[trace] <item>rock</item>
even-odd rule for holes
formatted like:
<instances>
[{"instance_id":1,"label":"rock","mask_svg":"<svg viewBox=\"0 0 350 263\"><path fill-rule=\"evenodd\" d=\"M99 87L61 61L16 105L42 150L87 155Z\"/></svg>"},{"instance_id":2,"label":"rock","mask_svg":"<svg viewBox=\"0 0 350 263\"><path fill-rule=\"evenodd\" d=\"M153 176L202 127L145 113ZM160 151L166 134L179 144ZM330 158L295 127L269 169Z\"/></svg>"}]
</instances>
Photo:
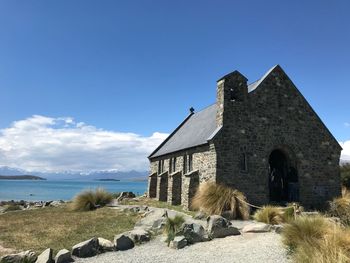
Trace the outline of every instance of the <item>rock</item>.
<instances>
[{"instance_id":1,"label":"rock","mask_svg":"<svg viewBox=\"0 0 350 263\"><path fill-rule=\"evenodd\" d=\"M52 254L53 252L51 248L48 248L39 255L36 261L36 263L54 263L53 259L52 258Z\"/></svg>"},{"instance_id":2,"label":"rock","mask_svg":"<svg viewBox=\"0 0 350 263\"><path fill-rule=\"evenodd\" d=\"M55 263L64 263L73 262L74 260L72 259L70 251L67 250L67 249L63 249L59 251L56 255L55 259Z\"/></svg>"},{"instance_id":3,"label":"rock","mask_svg":"<svg viewBox=\"0 0 350 263\"><path fill-rule=\"evenodd\" d=\"M106 239L102 238L98 238L99 246L100 250L104 252L105 251L113 251L115 248L113 242L110 241Z\"/></svg>"},{"instance_id":4,"label":"rock","mask_svg":"<svg viewBox=\"0 0 350 263\"><path fill-rule=\"evenodd\" d=\"M216 238L220 238L233 235L240 235L239 231L236 227L232 226L232 223L223 217L218 215L212 215L214 216L210 216L207 220L208 224L207 229L209 236L211 239Z\"/></svg>"},{"instance_id":5,"label":"rock","mask_svg":"<svg viewBox=\"0 0 350 263\"><path fill-rule=\"evenodd\" d=\"M157 231L162 229L164 227L166 222L166 218L160 218L158 219L153 222L152 229Z\"/></svg>"},{"instance_id":6,"label":"rock","mask_svg":"<svg viewBox=\"0 0 350 263\"><path fill-rule=\"evenodd\" d=\"M284 226L282 225L272 225L271 228L273 230L277 233L280 234L283 230Z\"/></svg>"},{"instance_id":7,"label":"rock","mask_svg":"<svg viewBox=\"0 0 350 263\"><path fill-rule=\"evenodd\" d=\"M208 240L208 236L207 233L202 225L195 223L184 223L181 228L181 234L185 237L189 244L206 241Z\"/></svg>"},{"instance_id":8,"label":"rock","mask_svg":"<svg viewBox=\"0 0 350 263\"><path fill-rule=\"evenodd\" d=\"M134 247L134 243L132 239L126 235L122 234L115 236L114 241L114 245L115 243L116 250L126 250L130 249Z\"/></svg>"},{"instance_id":9,"label":"rock","mask_svg":"<svg viewBox=\"0 0 350 263\"><path fill-rule=\"evenodd\" d=\"M242 232L247 233L260 233L267 232L271 231L272 227L271 225L259 222L258 223L254 223L247 225L243 227Z\"/></svg>"},{"instance_id":10,"label":"rock","mask_svg":"<svg viewBox=\"0 0 350 263\"><path fill-rule=\"evenodd\" d=\"M117 199L118 202L122 201L123 199L130 198L134 198L137 196L132 192L121 192L118 198Z\"/></svg>"},{"instance_id":11,"label":"rock","mask_svg":"<svg viewBox=\"0 0 350 263\"><path fill-rule=\"evenodd\" d=\"M35 253L35 252L29 250L27 251L21 252L16 254L12 254L6 255L0 258L0 262L3 263L21 263L25 262L26 263L33 263L36 261L37 257Z\"/></svg>"},{"instance_id":12,"label":"rock","mask_svg":"<svg viewBox=\"0 0 350 263\"><path fill-rule=\"evenodd\" d=\"M98 253L99 249L99 242L97 238L93 238L91 239L90 239L75 245L72 248L72 255L82 258L94 256Z\"/></svg>"},{"instance_id":13,"label":"rock","mask_svg":"<svg viewBox=\"0 0 350 263\"><path fill-rule=\"evenodd\" d=\"M170 247L176 249L180 249L184 248L187 244L187 241L185 237L183 236L176 236L173 241L170 242Z\"/></svg>"},{"instance_id":14,"label":"rock","mask_svg":"<svg viewBox=\"0 0 350 263\"><path fill-rule=\"evenodd\" d=\"M57 201L52 201L49 205L49 206L54 207L58 207L62 205L63 203L64 205L64 201L60 200L55 200Z\"/></svg>"},{"instance_id":15,"label":"rock","mask_svg":"<svg viewBox=\"0 0 350 263\"><path fill-rule=\"evenodd\" d=\"M196 213L193 217L195 219L200 220L204 220L208 217L204 212L200 211Z\"/></svg>"},{"instance_id":16,"label":"rock","mask_svg":"<svg viewBox=\"0 0 350 263\"><path fill-rule=\"evenodd\" d=\"M140 243L150 241L150 233L145 230L140 228L136 228L129 232L129 236L133 241L135 243Z\"/></svg>"}]
</instances>

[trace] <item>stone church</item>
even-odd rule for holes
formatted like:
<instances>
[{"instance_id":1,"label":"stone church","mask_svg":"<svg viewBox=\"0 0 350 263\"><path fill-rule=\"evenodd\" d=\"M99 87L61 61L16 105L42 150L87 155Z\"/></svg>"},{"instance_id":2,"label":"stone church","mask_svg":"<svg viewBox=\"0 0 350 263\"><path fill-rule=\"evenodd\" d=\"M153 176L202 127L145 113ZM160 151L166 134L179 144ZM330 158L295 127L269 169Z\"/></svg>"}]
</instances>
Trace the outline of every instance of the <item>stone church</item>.
<instances>
[{"instance_id":1,"label":"stone church","mask_svg":"<svg viewBox=\"0 0 350 263\"><path fill-rule=\"evenodd\" d=\"M339 163L341 148L337 141L281 67L277 65L271 69L260 79L248 85L247 78L237 71L228 74L217 81L216 103L198 112L191 108L190 113L184 120L150 155L150 173L148 181L148 196L175 205L182 205L186 208L190 208L191 200L200 184L206 181L211 181L238 189L246 195L249 202L258 205L297 201L308 207L318 207L324 205L326 201L341 194Z\"/></svg>"}]
</instances>

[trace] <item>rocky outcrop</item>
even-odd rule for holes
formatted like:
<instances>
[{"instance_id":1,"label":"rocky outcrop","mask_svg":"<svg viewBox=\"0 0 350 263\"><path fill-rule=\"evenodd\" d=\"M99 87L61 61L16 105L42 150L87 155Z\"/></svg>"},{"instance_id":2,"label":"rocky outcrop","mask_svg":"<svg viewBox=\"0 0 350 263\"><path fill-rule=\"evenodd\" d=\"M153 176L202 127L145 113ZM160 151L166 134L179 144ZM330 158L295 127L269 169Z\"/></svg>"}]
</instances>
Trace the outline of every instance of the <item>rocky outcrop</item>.
<instances>
[{"instance_id":1,"label":"rocky outcrop","mask_svg":"<svg viewBox=\"0 0 350 263\"><path fill-rule=\"evenodd\" d=\"M128 236L132 239L134 243L141 243L145 242L150 241L150 236L149 232L141 228L136 228L129 232Z\"/></svg>"},{"instance_id":2,"label":"rocky outcrop","mask_svg":"<svg viewBox=\"0 0 350 263\"><path fill-rule=\"evenodd\" d=\"M240 235L240 233L238 229L232 225L232 223L223 217L218 215L214 215L207 218L207 230L208 234L211 239L216 238L220 238L233 235Z\"/></svg>"},{"instance_id":3,"label":"rocky outcrop","mask_svg":"<svg viewBox=\"0 0 350 263\"><path fill-rule=\"evenodd\" d=\"M90 239L75 245L72 248L72 255L83 258L88 257L94 256L98 253L99 249L99 242L97 238L94 238Z\"/></svg>"}]
</instances>

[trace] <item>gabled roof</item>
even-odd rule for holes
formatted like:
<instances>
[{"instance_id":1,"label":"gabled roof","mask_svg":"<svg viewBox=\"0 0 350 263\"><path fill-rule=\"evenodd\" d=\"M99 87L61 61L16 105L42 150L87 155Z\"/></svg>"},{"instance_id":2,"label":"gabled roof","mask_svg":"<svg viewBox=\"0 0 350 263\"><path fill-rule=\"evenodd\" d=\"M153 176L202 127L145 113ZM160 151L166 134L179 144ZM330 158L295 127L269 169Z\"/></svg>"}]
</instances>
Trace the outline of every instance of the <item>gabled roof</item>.
<instances>
[{"instance_id":1,"label":"gabled roof","mask_svg":"<svg viewBox=\"0 0 350 263\"><path fill-rule=\"evenodd\" d=\"M149 158L152 158L170 153L200 145L206 144L210 138L214 136L213 133L217 132L216 115L216 104L214 104L196 113L190 114L180 126L150 155Z\"/></svg>"},{"instance_id":2,"label":"gabled roof","mask_svg":"<svg viewBox=\"0 0 350 263\"><path fill-rule=\"evenodd\" d=\"M216 116L217 108L216 104L212 104L212 105L196 113L191 113L155 150L148 158L152 158L160 156L181 150L191 148L197 146L206 144L220 131L221 127L218 127L216 121ZM276 65L269 70L262 78L254 82L248 86L248 92L254 91L263 81L278 65Z\"/></svg>"}]
</instances>

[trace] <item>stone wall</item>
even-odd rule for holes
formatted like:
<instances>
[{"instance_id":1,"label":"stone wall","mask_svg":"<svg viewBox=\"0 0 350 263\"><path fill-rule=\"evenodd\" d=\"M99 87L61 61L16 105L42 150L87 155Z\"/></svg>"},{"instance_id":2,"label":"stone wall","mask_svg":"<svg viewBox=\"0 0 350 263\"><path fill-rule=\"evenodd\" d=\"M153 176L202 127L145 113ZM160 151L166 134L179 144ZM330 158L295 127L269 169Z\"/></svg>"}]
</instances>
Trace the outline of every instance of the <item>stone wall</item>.
<instances>
[{"instance_id":1,"label":"stone wall","mask_svg":"<svg viewBox=\"0 0 350 263\"><path fill-rule=\"evenodd\" d=\"M147 194L149 198L156 198L157 194L157 173L152 173L148 178L148 189Z\"/></svg>"},{"instance_id":2,"label":"stone wall","mask_svg":"<svg viewBox=\"0 0 350 263\"><path fill-rule=\"evenodd\" d=\"M269 203L269 155L275 149L280 149L286 154L289 160L298 171L300 200L303 205L310 206L319 206L336 196L340 195L340 184L339 167L340 147L336 141L304 98L280 67L276 67L259 86L256 90L250 92L245 99L232 101L226 96L222 116L223 128L214 141L217 152L217 182L229 185L240 190L246 194L250 202L260 205ZM242 170L240 165L243 154L247 157L248 167L247 171ZM225 86L225 81L220 81L217 89L228 90L230 86Z\"/></svg>"}]
</instances>

